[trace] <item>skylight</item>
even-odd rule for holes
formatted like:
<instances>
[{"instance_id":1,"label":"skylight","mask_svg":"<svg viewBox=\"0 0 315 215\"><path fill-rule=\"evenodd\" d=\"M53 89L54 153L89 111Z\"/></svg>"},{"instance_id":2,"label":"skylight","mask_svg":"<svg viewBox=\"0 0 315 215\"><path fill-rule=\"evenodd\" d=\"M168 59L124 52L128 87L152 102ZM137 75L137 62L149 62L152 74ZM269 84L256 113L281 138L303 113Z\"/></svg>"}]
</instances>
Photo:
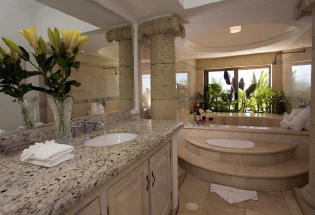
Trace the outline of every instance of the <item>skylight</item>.
<instances>
[{"instance_id":1,"label":"skylight","mask_svg":"<svg viewBox=\"0 0 315 215\"><path fill-rule=\"evenodd\" d=\"M178 0L184 9L188 9L197 7L209 4L219 2L224 0Z\"/></svg>"}]
</instances>

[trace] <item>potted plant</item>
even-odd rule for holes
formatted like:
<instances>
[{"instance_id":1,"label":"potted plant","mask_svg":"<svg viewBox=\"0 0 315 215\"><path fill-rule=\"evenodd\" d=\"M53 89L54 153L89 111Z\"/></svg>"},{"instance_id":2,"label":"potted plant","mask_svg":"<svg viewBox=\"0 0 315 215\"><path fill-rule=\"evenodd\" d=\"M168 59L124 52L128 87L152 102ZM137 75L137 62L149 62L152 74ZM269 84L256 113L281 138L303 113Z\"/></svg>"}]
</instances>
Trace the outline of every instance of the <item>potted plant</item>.
<instances>
[{"instance_id":1,"label":"potted plant","mask_svg":"<svg viewBox=\"0 0 315 215\"><path fill-rule=\"evenodd\" d=\"M34 87L33 89L46 93L47 95L48 102L52 110L54 116L57 141L61 143L68 143L71 138L71 116L73 104L73 98L69 95L72 86L78 87L82 84L75 80L70 80L72 69L79 69L80 65L80 62L76 61L76 57L80 49L88 39L88 37L81 35L78 30L70 31L72 30L62 30L60 35L59 29L55 28L54 30L48 29L48 35L49 41L47 46L43 39L44 38L37 36L36 28L31 28L20 31L20 32L29 42L34 51L33 56L36 62L37 63L33 63L29 56L25 56L24 59L36 67L43 79L46 88L38 87ZM23 52L26 51L22 49Z\"/></svg>"},{"instance_id":2,"label":"potted plant","mask_svg":"<svg viewBox=\"0 0 315 215\"><path fill-rule=\"evenodd\" d=\"M17 46L14 42L6 38L1 38L10 49L10 53L6 51L0 46L0 92L4 93L14 98L14 102L17 102L20 106L25 128L29 129L34 128L34 123L31 115L32 107L30 103L24 96L33 89L33 85L30 83L26 83L26 79L39 74L38 72L34 71L28 71L22 68L21 63L21 57L24 57L24 53L21 48Z\"/></svg>"}]
</instances>

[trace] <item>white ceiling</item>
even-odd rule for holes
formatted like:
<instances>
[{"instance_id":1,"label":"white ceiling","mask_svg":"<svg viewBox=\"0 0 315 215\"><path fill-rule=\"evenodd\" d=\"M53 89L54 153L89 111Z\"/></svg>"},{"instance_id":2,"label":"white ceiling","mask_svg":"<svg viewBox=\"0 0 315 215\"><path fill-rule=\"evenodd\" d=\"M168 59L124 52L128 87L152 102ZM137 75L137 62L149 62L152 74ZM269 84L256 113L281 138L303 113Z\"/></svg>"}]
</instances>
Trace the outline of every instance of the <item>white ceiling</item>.
<instances>
[{"instance_id":1,"label":"white ceiling","mask_svg":"<svg viewBox=\"0 0 315 215\"><path fill-rule=\"evenodd\" d=\"M197 58L218 57L257 53L279 51L294 48L302 48L311 44L310 30L311 26L311 19L306 17L298 21L294 21L293 10L297 0L226 0L219 2L189 9L184 9L181 5L178 0L97 0L105 5L108 4L114 4L121 9L115 11L125 11L125 14L119 14L124 17L132 17L139 22L155 17L173 14L177 15L185 22L186 34L185 39L176 38L177 56L184 58ZM48 5L99 27L103 28L112 25L119 25L127 22L123 19L107 11L92 0L36 0ZM229 26L242 25L243 32L231 35L229 32ZM99 38L103 37L99 34Z\"/></svg>"}]
</instances>

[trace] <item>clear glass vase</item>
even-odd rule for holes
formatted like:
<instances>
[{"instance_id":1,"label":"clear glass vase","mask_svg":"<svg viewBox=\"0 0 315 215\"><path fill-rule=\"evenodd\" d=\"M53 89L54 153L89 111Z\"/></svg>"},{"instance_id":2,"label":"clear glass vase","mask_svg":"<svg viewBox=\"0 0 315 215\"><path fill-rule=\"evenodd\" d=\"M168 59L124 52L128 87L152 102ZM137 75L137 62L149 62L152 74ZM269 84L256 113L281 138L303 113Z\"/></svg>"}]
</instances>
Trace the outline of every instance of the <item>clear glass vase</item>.
<instances>
[{"instance_id":1,"label":"clear glass vase","mask_svg":"<svg viewBox=\"0 0 315 215\"><path fill-rule=\"evenodd\" d=\"M55 137L57 142L59 143L66 144L70 143L72 135L71 134L71 118L74 101L72 97L68 96L63 98L59 97L53 97L48 95L47 98L49 104L53 113L53 115L55 123Z\"/></svg>"},{"instance_id":2,"label":"clear glass vase","mask_svg":"<svg viewBox=\"0 0 315 215\"><path fill-rule=\"evenodd\" d=\"M24 128L29 129L31 129L35 127L35 124L33 120L32 114L33 108L31 102L27 99L20 99L22 100L17 100L20 106L23 120L24 124Z\"/></svg>"}]
</instances>

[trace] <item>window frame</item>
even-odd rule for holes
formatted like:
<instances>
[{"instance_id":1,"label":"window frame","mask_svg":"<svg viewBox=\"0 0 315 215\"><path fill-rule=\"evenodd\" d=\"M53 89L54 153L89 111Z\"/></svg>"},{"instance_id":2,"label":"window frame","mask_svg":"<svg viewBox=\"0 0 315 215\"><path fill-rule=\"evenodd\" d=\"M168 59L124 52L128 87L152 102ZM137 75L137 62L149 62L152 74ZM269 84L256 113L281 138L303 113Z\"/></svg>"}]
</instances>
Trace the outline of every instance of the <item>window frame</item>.
<instances>
[{"instance_id":1,"label":"window frame","mask_svg":"<svg viewBox=\"0 0 315 215\"><path fill-rule=\"evenodd\" d=\"M254 66L228 67L222 68L208 69L204 69L204 96L205 94L205 85L206 87L209 83L209 75L208 77L209 72L218 72L223 71L221 72L228 71L234 71L234 78L236 78L238 80L238 77L239 70L246 70L264 68L268 68L269 70L269 86L272 87L272 66L270 65L252 65ZM234 95L236 100L238 99L238 86L239 80L238 82L237 80L237 90ZM235 106L236 110L238 110L238 105Z\"/></svg>"},{"instance_id":2,"label":"window frame","mask_svg":"<svg viewBox=\"0 0 315 215\"><path fill-rule=\"evenodd\" d=\"M271 65L261 65L259 66L254 66L236 67L229 67L223 68L209 69L205 69L204 72L204 86L208 85L209 84L209 80L208 72L229 71L234 71L234 77L236 77L238 81L238 71L241 70L259 69L260 68L268 68L269 70L269 84L271 88L272 86L272 69Z\"/></svg>"}]
</instances>

